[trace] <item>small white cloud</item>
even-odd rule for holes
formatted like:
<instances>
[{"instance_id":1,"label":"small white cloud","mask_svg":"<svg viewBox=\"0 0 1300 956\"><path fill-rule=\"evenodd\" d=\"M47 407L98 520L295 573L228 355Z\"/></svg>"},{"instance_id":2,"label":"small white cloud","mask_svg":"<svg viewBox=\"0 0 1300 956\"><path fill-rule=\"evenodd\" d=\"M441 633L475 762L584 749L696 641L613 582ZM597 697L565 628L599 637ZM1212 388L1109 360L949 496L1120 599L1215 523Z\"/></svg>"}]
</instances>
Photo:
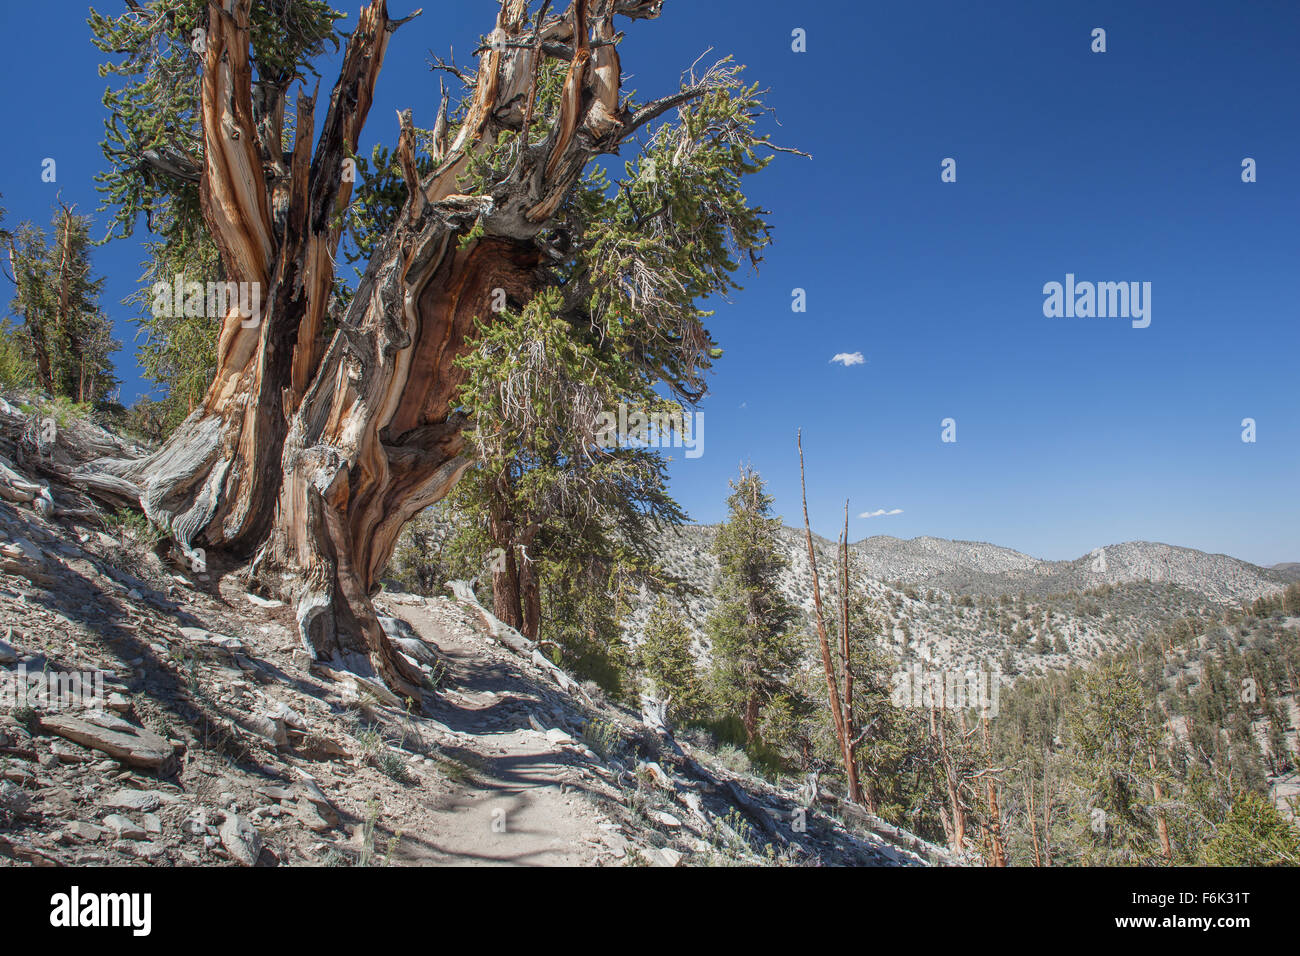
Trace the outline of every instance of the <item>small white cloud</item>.
<instances>
[{"instance_id":1,"label":"small white cloud","mask_svg":"<svg viewBox=\"0 0 1300 956\"><path fill-rule=\"evenodd\" d=\"M865 363L865 359L863 355L859 350L851 353L837 353L830 361L830 363L838 363L846 367L863 364Z\"/></svg>"},{"instance_id":2,"label":"small white cloud","mask_svg":"<svg viewBox=\"0 0 1300 956\"><path fill-rule=\"evenodd\" d=\"M894 515L903 513L902 509L896 508L891 510L879 509L873 512L865 512L859 515L859 518L872 518L882 516Z\"/></svg>"}]
</instances>

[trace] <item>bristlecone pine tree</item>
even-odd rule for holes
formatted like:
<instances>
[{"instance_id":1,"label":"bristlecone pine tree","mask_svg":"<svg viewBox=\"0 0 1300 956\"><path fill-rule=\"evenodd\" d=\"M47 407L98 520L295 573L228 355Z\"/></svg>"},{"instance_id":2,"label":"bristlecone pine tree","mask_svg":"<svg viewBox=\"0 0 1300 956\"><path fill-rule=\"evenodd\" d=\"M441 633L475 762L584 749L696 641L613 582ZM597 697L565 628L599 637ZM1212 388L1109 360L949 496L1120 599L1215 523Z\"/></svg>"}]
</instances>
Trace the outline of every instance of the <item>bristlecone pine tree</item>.
<instances>
[{"instance_id":1,"label":"bristlecone pine tree","mask_svg":"<svg viewBox=\"0 0 1300 956\"><path fill-rule=\"evenodd\" d=\"M98 305L104 279L91 277L89 217L76 214L75 208L60 201L53 217L51 236L27 222L15 232L0 231L16 292L10 310L23 322L16 333L29 349L35 368L35 383L48 394L78 402L92 402L105 398L117 383L109 356L120 345L111 338L111 322Z\"/></svg>"},{"instance_id":2,"label":"bristlecone pine tree","mask_svg":"<svg viewBox=\"0 0 1300 956\"><path fill-rule=\"evenodd\" d=\"M422 137L403 113L396 150L406 194L380 223L367 267L352 295L340 297L334 269L354 186L355 152L385 54L398 26L382 0L371 0L352 29L314 146L316 101L299 92L290 119L287 94L333 34L334 14L320 2L134 2L119 19L91 13L100 48L126 59L107 69L133 81L111 96L109 199L129 218L139 213L182 215L195 192L228 282L257 283L263 292L259 322L231 308L218 322L215 377L201 403L158 452L143 460L101 462L79 475L86 486L112 501L137 503L185 549L236 555L295 602L301 636L318 658L372 667L392 689L419 704L421 675L385 638L370 599L404 523L447 493L468 465L458 393L467 373L456 361L474 349L478 320L490 320L502 299L515 315L546 288L559 286L558 316L676 388L695 390L715 351L696 301L726 288L734 261L765 243L767 227L739 192L740 178L764 165L766 140L752 128L764 108L728 61L684 81L679 91L639 106L624 99L616 22L656 19L663 0L577 0L561 13L520 0L503 0L471 74L454 69L467 88L461 108L450 112L445 96L433 131ZM673 110L677 117L649 135L649 162L628 163L624 177L597 197L579 186L591 165Z\"/></svg>"},{"instance_id":3,"label":"bristlecone pine tree","mask_svg":"<svg viewBox=\"0 0 1300 956\"><path fill-rule=\"evenodd\" d=\"M644 640L639 650L641 664L647 684L646 690L659 700L669 702L669 714L678 723L700 718L705 710L704 686L691 647L691 639L683 612L666 596L660 595L651 609L644 631Z\"/></svg>"},{"instance_id":4,"label":"bristlecone pine tree","mask_svg":"<svg viewBox=\"0 0 1300 956\"><path fill-rule=\"evenodd\" d=\"M1214 866L1300 866L1300 830L1284 816L1268 798L1249 790L1240 793L1223 822L1203 849L1203 863Z\"/></svg>"},{"instance_id":5,"label":"bristlecone pine tree","mask_svg":"<svg viewBox=\"0 0 1300 956\"><path fill-rule=\"evenodd\" d=\"M470 375L458 404L474 417L469 444L478 462L457 491L464 510L484 519L491 546L499 557L491 567L494 615L535 641L541 636L545 570L568 557L608 563L617 551L629 548L651 563L656 536L667 526L680 524L685 515L666 492L665 464L661 452L629 443L627 447L602 447L595 429L600 411L624 404L647 409L666 404L656 399L650 374L634 365L609 337L565 320L561 290L553 288L534 298L518 317L504 311L480 332L478 350L460 363ZM577 187L587 204L601 205L602 189L588 180ZM578 267L585 270L588 264L579 256Z\"/></svg>"},{"instance_id":6,"label":"bristlecone pine tree","mask_svg":"<svg viewBox=\"0 0 1300 956\"><path fill-rule=\"evenodd\" d=\"M1079 796L1075 817L1086 864L1153 864L1170 856L1164 816L1161 809L1167 774L1152 757L1157 740L1137 677L1123 663L1111 663L1084 676L1076 705L1066 714L1067 744L1073 783Z\"/></svg>"},{"instance_id":7,"label":"bristlecone pine tree","mask_svg":"<svg viewBox=\"0 0 1300 956\"><path fill-rule=\"evenodd\" d=\"M714 539L713 552L719 561L718 605L706 621L705 629L711 641L713 661L712 684L717 701L728 714L739 717L750 747L760 744L760 726L766 708L786 689L788 674L800 651L795 629L799 612L780 589L779 576L788 564L779 546L780 518L771 514L772 500L759 473L746 466L731 484L733 491L728 499L729 515Z\"/></svg>"}]
</instances>

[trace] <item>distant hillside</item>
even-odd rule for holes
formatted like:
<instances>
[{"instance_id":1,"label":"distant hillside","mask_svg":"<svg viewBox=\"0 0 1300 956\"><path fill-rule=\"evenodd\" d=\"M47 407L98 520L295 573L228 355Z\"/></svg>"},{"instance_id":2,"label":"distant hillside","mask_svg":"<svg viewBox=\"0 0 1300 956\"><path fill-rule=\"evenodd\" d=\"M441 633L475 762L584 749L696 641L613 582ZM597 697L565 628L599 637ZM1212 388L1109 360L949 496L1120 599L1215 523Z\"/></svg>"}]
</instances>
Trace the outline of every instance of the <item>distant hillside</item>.
<instances>
[{"instance_id":1,"label":"distant hillside","mask_svg":"<svg viewBox=\"0 0 1300 956\"><path fill-rule=\"evenodd\" d=\"M962 593L995 596L1022 591L1038 595L1084 590L1103 584L1117 585L1145 581L1181 586L1197 592L1214 601L1237 603L1265 596L1295 579L1281 570L1263 568L1232 557L1159 543L1139 541L1108 545L1071 561L1045 561L990 544L923 537L907 540L877 535L853 545L870 576Z\"/></svg>"},{"instance_id":2,"label":"distant hillside","mask_svg":"<svg viewBox=\"0 0 1300 956\"><path fill-rule=\"evenodd\" d=\"M1231 557L1158 543L1132 542L1110 545L1072 561L1046 561L990 544L924 537L908 540L876 535L851 545L851 560L881 616L886 638L903 657L917 656L963 664L999 663L1012 674L1051 671L1138 639L1180 617L1206 618L1224 608L1279 592L1292 577L1276 569L1265 569ZM715 605L717 564L710 551L718 526L694 524L664 536L659 556L668 571L686 581L695 592L683 597L703 656L709 653L702 626ZM812 581L803 531L786 527L780 534L789 566L781 577L785 593L812 615ZM834 543L814 536L824 588L835 562ZM639 634L650 604L648 595L626 625L633 640Z\"/></svg>"}]
</instances>

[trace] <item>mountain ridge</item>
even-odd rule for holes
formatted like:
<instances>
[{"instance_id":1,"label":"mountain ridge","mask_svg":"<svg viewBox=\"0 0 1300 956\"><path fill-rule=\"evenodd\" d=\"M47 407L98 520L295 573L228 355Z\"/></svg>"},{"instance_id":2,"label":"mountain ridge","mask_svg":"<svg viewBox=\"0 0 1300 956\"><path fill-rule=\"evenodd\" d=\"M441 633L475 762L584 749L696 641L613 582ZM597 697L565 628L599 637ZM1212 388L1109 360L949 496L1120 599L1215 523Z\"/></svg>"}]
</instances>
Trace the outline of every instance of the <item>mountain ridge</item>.
<instances>
[{"instance_id":1,"label":"mountain ridge","mask_svg":"<svg viewBox=\"0 0 1300 956\"><path fill-rule=\"evenodd\" d=\"M877 579L992 596L1024 590L1042 592L1041 583L1060 584L1064 590L1148 580L1188 587L1224 604L1254 599L1300 579L1300 562L1266 567L1231 555L1162 542L1134 539L1106 544L1073 559L1043 559L992 542L942 538L929 534L904 539L890 535L873 535L850 543L850 549L867 563L858 567ZM954 571L972 577L968 582L934 579L940 570ZM781 534L803 540L804 530L783 524ZM707 532L717 529L716 524L693 523L682 527ZM1008 572L1028 571L1034 578L1020 583ZM813 538L821 547L834 548L834 542L814 533ZM1236 580L1222 581L1226 571L1232 571ZM1000 583L982 578L988 575L1001 577ZM1075 574L1086 567L1087 577ZM911 567L898 564L910 559Z\"/></svg>"},{"instance_id":2,"label":"mountain ridge","mask_svg":"<svg viewBox=\"0 0 1300 956\"><path fill-rule=\"evenodd\" d=\"M987 543L955 541L928 536L907 540L881 535L850 544L850 561L856 578L874 607L882 638L903 660L917 657L967 666L998 663L1006 675L1065 668L1137 640L1181 617L1205 618L1280 591L1296 577L1235 558L1162 543L1136 541L1107 545L1072 561L1049 561ZM662 535L658 555L666 570L686 585L678 594L701 659L710 656L705 621L718 604L715 590L719 569L710 549L719 525L691 524ZM778 577L782 592L812 619L812 576L804 530L783 525L776 536L787 566ZM837 545L814 533L814 545L824 598L833 600ZM624 626L631 641L642 632L653 598L646 590Z\"/></svg>"}]
</instances>

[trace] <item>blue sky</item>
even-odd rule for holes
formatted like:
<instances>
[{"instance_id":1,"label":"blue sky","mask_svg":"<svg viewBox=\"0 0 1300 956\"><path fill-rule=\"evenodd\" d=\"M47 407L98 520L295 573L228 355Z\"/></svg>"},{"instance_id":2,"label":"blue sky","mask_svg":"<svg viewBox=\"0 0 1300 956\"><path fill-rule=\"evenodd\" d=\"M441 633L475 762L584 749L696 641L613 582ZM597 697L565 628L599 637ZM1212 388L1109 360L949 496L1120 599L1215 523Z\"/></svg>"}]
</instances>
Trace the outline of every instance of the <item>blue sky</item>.
<instances>
[{"instance_id":1,"label":"blue sky","mask_svg":"<svg viewBox=\"0 0 1300 956\"><path fill-rule=\"evenodd\" d=\"M712 329L725 351L705 404L705 454L672 465L673 491L697 521L723 518L728 480L746 460L761 470L789 523L799 519L795 429L804 428L814 529L834 536L845 497L852 501L851 535L937 536L989 541L1048 558L1071 558L1117 540L1150 539L1226 553L1264 564L1300 559L1300 403L1296 277L1300 240L1300 8L1295 2L946 2L789 4L766 0L668 0L661 20L629 25L624 52L627 86L647 98L667 91L703 51L734 54L770 92L780 141L812 153L812 160L784 156L753 182L752 197L772 211L776 245L730 303L720 303ZM0 154L0 186L10 221L48 221L56 190L87 212L98 204L91 177L101 169L102 91L82 5L8 3L0 7L6 148ZM418 125L431 126L438 80L427 69L428 51L455 48L462 61L492 19L495 0L435 4L395 34L363 144L395 140L395 109L413 106ZM1082 280L1151 282L1151 326L1136 330L1123 318L1045 318L1042 286L1069 273ZM143 254L134 240L98 250L95 269L108 278L105 303L128 347L119 356L124 401L147 389L133 364L130 311L117 303L133 289ZM58 160L58 184L39 180L44 157ZM865 361L850 368L830 363L832 355L857 352ZM1240 181L1244 157L1258 161L1258 182ZM1107 53L1090 52L1093 28L1106 29ZM940 162L957 161L957 183L940 182ZM957 421L957 442L941 443L941 420ZM1241 442L1241 420L1257 420L1257 442ZM794 288L807 290L807 313L790 310ZM807 53L790 49L794 29L807 31ZM389 0L394 17L418 5ZM863 520L855 516L880 509L902 512Z\"/></svg>"}]
</instances>

